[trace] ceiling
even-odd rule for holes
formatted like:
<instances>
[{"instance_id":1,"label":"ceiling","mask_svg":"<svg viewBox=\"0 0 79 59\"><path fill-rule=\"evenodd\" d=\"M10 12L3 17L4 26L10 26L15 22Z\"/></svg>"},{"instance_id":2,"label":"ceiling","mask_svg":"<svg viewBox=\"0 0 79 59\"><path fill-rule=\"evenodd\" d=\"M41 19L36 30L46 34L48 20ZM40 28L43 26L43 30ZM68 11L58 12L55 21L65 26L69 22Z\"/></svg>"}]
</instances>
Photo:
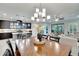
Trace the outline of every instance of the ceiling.
<instances>
[{"instance_id":1,"label":"ceiling","mask_svg":"<svg viewBox=\"0 0 79 59\"><path fill-rule=\"evenodd\" d=\"M41 6L42 7L40 7L40 3L0 3L0 17L3 13L7 13L7 17L11 17L15 18L16 15L23 16L24 16L27 21L30 21L31 15L32 17L35 12L35 8L41 8L46 8L47 14L51 16L51 20L53 20L53 17L54 15L61 16L61 15L64 16L65 21L66 20L74 19L78 18L79 17L78 14L79 16L79 4L77 3L42 3ZM77 17L77 16L78 16L78 17Z\"/></svg>"}]
</instances>

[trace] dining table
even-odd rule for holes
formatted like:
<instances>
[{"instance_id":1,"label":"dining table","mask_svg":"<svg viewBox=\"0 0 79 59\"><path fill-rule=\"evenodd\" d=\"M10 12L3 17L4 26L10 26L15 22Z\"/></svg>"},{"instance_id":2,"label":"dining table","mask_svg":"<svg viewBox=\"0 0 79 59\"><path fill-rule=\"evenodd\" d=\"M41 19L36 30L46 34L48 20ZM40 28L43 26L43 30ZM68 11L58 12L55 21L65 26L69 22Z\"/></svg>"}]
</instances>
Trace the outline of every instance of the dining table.
<instances>
[{"instance_id":1,"label":"dining table","mask_svg":"<svg viewBox=\"0 0 79 59\"><path fill-rule=\"evenodd\" d=\"M70 52L72 47L68 45L64 44L61 44L55 41L54 41L43 39L44 43L45 44L34 44L35 41L38 40L36 37L31 37L23 40L19 39L21 40L16 40L16 45L18 49L18 51L17 49L15 53L17 57L18 56L68 56ZM19 51L19 55L18 53Z\"/></svg>"}]
</instances>

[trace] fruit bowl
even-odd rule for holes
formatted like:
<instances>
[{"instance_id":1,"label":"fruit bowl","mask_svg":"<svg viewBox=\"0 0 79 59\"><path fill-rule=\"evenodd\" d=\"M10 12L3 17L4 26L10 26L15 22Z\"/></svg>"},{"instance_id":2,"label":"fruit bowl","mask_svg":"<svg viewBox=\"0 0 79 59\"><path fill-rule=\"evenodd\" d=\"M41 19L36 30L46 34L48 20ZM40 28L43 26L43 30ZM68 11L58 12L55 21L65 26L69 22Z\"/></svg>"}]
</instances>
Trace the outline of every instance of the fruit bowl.
<instances>
[{"instance_id":1,"label":"fruit bowl","mask_svg":"<svg viewBox=\"0 0 79 59\"><path fill-rule=\"evenodd\" d=\"M34 45L45 45L45 41L34 41Z\"/></svg>"}]
</instances>

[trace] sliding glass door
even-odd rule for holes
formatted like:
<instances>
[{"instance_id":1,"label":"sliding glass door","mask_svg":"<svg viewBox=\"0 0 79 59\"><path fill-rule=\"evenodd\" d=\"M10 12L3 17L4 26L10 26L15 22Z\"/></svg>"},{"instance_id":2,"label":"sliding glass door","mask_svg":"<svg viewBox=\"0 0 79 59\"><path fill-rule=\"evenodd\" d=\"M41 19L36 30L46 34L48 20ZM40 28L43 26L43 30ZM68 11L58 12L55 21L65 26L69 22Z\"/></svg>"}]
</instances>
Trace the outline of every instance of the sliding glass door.
<instances>
[{"instance_id":1,"label":"sliding glass door","mask_svg":"<svg viewBox=\"0 0 79 59\"><path fill-rule=\"evenodd\" d=\"M77 32L78 27L78 23L69 23L68 26L68 31L69 33L73 33Z\"/></svg>"},{"instance_id":2,"label":"sliding glass door","mask_svg":"<svg viewBox=\"0 0 79 59\"><path fill-rule=\"evenodd\" d=\"M33 27L35 35L38 33L40 33L46 35L48 34L48 25L46 24L33 24Z\"/></svg>"},{"instance_id":3,"label":"sliding glass door","mask_svg":"<svg viewBox=\"0 0 79 59\"><path fill-rule=\"evenodd\" d=\"M51 27L51 32L58 33L64 33L64 24L62 23L60 24L52 24Z\"/></svg>"}]
</instances>

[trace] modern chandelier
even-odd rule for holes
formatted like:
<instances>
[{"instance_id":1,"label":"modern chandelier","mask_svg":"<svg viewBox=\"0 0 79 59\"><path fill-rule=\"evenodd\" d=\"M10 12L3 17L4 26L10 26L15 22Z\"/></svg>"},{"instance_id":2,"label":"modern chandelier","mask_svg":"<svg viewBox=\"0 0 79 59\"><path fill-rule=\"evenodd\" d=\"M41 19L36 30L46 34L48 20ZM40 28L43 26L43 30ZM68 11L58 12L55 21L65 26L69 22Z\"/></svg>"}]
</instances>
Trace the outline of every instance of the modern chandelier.
<instances>
[{"instance_id":1,"label":"modern chandelier","mask_svg":"<svg viewBox=\"0 0 79 59\"><path fill-rule=\"evenodd\" d=\"M36 10L34 14L31 18L32 21L42 22L46 22L45 21L50 19L51 18L49 14L48 16L46 13L46 8L40 8L36 8ZM41 5L39 6L41 7Z\"/></svg>"}]
</instances>

